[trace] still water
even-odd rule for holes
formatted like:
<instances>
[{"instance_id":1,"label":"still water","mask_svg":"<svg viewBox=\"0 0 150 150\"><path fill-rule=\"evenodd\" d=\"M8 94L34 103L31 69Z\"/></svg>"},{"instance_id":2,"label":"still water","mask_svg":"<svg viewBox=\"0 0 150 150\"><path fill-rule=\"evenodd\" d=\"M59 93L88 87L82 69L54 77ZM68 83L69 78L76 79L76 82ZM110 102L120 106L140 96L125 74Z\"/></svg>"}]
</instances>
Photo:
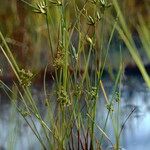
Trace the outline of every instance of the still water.
<instances>
[{"instance_id":1,"label":"still water","mask_svg":"<svg viewBox=\"0 0 150 150\"><path fill-rule=\"evenodd\" d=\"M125 120L134 108L135 110L127 121L125 125L124 129L121 135L121 147L127 150L150 150L150 140L149 142L150 136L150 91L140 77L131 76L125 80L121 88L121 94L122 92L121 99L121 112L120 119L121 119L120 123L123 124ZM103 121L99 121L101 120L99 118L103 119L104 114L106 114L104 108L101 108L97 110L97 121L100 127L103 127ZM111 139L115 144L113 128L111 124L112 124L111 120L110 119L107 128L107 134ZM113 84L109 83L105 85L105 90L106 88L108 93L111 93L112 85ZM101 102L99 102L98 109L100 106ZM102 115L101 110L103 109L103 113ZM105 80L104 83L106 83ZM111 99L111 94L110 97Z\"/></svg>"},{"instance_id":2,"label":"still water","mask_svg":"<svg viewBox=\"0 0 150 150\"><path fill-rule=\"evenodd\" d=\"M150 150L150 140L149 142L150 136L150 90L146 86L143 80L139 77L133 76L126 78L121 87L121 111L120 122L123 123L126 118L131 111L136 108L132 115L127 121L125 125L124 129L121 135L121 147L126 150ZM18 150L38 150L40 146L37 142L37 140L30 129L24 121L10 104L8 99L0 91L0 104L1 102L0 111L0 150L7 150L11 149ZM102 102L103 104L105 99L101 98L97 105L97 114L96 121L99 126L103 127L106 114L106 108L103 107ZM113 143L115 143L113 130L111 120L109 120L106 130L107 135L109 136ZM113 88L112 84L107 78L103 80L106 91L111 98L112 87ZM42 93L39 94L39 90L35 89L34 88L33 92L35 96L35 99L43 99L44 97ZM96 128L96 133L98 136L99 132ZM40 125L36 124L40 131ZM107 149L109 149L106 145Z\"/></svg>"}]
</instances>

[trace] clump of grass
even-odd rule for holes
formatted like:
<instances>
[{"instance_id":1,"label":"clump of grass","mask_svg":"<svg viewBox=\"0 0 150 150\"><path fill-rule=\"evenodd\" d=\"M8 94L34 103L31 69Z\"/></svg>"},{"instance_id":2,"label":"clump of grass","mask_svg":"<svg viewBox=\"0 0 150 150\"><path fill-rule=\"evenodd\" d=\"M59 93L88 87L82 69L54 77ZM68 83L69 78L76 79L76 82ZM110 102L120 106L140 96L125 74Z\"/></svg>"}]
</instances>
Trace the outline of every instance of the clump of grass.
<instances>
[{"instance_id":1,"label":"clump of grass","mask_svg":"<svg viewBox=\"0 0 150 150\"><path fill-rule=\"evenodd\" d=\"M138 54L130 32L125 22L118 4L116 0L113 0L113 5L117 12L119 20L119 25L117 19L113 20L109 10L112 5L109 1L98 0L86 1L80 4L75 1L52 1L46 0L36 3L28 3L27 1L21 0L23 2L36 13L44 18L47 26L47 35L49 46L48 51L50 55L49 62L52 62L52 67L54 71L52 89L48 92L46 85L46 77L47 67L46 67L43 79L44 92L45 98L43 101L43 106L45 110L45 114L43 116L37 102L35 101L31 91L32 80L35 76L32 72L20 67L20 66L15 59L2 33L0 31L0 37L1 41L0 48L11 67L18 81L13 85L16 87L20 101L20 105L19 106L14 102L18 111L28 124L40 143L43 150L52 149L73 149L102 149L104 141L109 141L110 145L116 150L118 150L120 146L120 137L124 124L121 128L120 113L121 94L120 87L122 79L123 70L122 59L120 61L118 72L114 82L114 86L111 99L109 99L103 85L102 78L103 72L107 63L110 46L115 30L117 30L121 37L123 39L133 58L137 64L147 84L150 85L149 77L145 70L144 66ZM103 127L98 126L96 122L97 101L101 98L99 92L103 93L106 103L107 116ZM106 132L106 126L110 117L111 119L115 137L115 143L112 142ZM95 128L99 128L102 138L98 139L95 134ZM140 35L145 37L143 43L147 49L147 44L145 44L148 35ZM41 130L39 131L34 120L39 122ZM110 17L112 21L110 25L107 21ZM143 24L141 30L147 31ZM9 89L5 84L1 81L5 88ZM75 19L72 21L72 11ZM145 23L141 19L141 24ZM13 91L9 90L9 91L12 95ZM58 17L56 19L53 14L54 14ZM73 40L77 37L77 40Z\"/></svg>"}]
</instances>

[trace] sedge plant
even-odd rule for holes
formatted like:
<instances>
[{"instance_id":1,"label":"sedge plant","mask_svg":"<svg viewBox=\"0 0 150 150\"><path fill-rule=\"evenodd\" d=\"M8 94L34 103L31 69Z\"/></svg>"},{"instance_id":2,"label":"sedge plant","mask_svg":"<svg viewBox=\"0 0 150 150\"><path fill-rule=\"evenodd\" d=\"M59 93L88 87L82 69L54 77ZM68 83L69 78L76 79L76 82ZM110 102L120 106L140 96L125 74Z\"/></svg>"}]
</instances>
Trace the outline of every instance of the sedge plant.
<instances>
[{"instance_id":1,"label":"sedge plant","mask_svg":"<svg viewBox=\"0 0 150 150\"><path fill-rule=\"evenodd\" d=\"M13 83L18 93L18 98L20 101L20 105L13 101L18 111L31 129L41 145L41 149L48 150L48 149L61 150L70 149L68 150L83 149L102 149L104 140L108 141L112 147L116 150L120 149L120 136L123 129L120 122L120 114L121 92L119 86L121 83L123 70L122 59L120 62L119 71L114 81L114 86L111 99L109 99L104 87L102 80L102 76L105 68L108 62L110 47L115 31L117 31L123 40L141 72L148 86L150 86L149 77L137 52L131 35L128 29L118 4L116 0L113 0L112 2L100 0L86 0L82 2L73 0L74 1L56 0L42 0L44 1L30 3L24 0L20 0L20 3L24 3L25 7L29 7L36 15L40 15L44 18L46 26L48 42L49 63L46 65L43 78L44 99L41 101L44 109L44 116L37 102L32 94L33 78L37 77L30 71L23 68L17 62L1 31L0 34L0 48L12 69L17 80ZM108 112L105 122L104 127L100 127L96 121L97 103L101 98L99 92L103 93L106 103L105 107ZM143 27L138 29L141 36L146 38L142 41L148 54L148 36L146 33L147 29L144 24L144 22L141 18L140 22ZM113 128L115 137L115 143L113 143L106 131L106 126L108 123L108 118L111 118ZM46 78L49 65L53 71L52 79L54 84L50 85L51 90L47 87ZM111 17L112 17L110 9L113 5L115 8L119 19L114 21ZM2 80L1 83L11 94L15 94ZM101 135L100 140L95 133L97 127ZM40 124L40 131L37 127L35 120ZM108 21L113 20L110 25Z\"/></svg>"}]
</instances>

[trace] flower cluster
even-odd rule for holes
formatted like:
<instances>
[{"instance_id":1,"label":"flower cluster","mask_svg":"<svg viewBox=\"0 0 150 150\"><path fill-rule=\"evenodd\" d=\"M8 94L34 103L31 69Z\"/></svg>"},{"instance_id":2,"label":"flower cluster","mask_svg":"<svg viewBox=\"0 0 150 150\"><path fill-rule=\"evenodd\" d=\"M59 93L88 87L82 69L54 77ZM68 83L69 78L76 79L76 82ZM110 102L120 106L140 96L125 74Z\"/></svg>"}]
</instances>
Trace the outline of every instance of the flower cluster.
<instances>
[{"instance_id":1,"label":"flower cluster","mask_svg":"<svg viewBox=\"0 0 150 150\"><path fill-rule=\"evenodd\" d=\"M34 12L39 13L46 14L46 8L47 6L45 2L44 1L42 2L37 3L37 7L34 11Z\"/></svg>"},{"instance_id":2,"label":"flower cluster","mask_svg":"<svg viewBox=\"0 0 150 150\"><path fill-rule=\"evenodd\" d=\"M86 92L87 93L87 97L89 100L93 100L97 99L98 94L97 93L97 87L92 87L91 90Z\"/></svg>"},{"instance_id":3,"label":"flower cluster","mask_svg":"<svg viewBox=\"0 0 150 150\"><path fill-rule=\"evenodd\" d=\"M33 73L32 73L28 70L29 71L25 71L24 69L21 69L19 72L19 76L21 81L20 82L21 85L24 86L30 86L31 85L31 81L33 77Z\"/></svg>"},{"instance_id":4,"label":"flower cluster","mask_svg":"<svg viewBox=\"0 0 150 150\"><path fill-rule=\"evenodd\" d=\"M64 63L64 57L65 55L63 51L63 47L60 45L57 51L56 56L54 59L53 65L55 69L58 69L63 67Z\"/></svg>"},{"instance_id":5,"label":"flower cluster","mask_svg":"<svg viewBox=\"0 0 150 150\"><path fill-rule=\"evenodd\" d=\"M62 106L67 106L71 105L71 103L69 99L69 97L66 91L62 85L57 92L57 99L58 103Z\"/></svg>"}]
</instances>

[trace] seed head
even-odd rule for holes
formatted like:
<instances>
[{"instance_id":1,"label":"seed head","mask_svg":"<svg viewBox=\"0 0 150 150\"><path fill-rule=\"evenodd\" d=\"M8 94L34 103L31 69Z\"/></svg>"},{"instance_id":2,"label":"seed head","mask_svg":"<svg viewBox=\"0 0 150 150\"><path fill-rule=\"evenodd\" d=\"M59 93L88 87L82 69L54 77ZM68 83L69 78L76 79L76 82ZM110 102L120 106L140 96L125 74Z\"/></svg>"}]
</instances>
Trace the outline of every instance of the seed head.
<instances>
[{"instance_id":1,"label":"seed head","mask_svg":"<svg viewBox=\"0 0 150 150\"><path fill-rule=\"evenodd\" d=\"M21 69L19 72L19 76L21 81L20 82L22 83L19 83L23 86L30 86L31 85L31 81L33 77L33 72L32 74L29 70L27 71L23 70L25 69Z\"/></svg>"}]
</instances>

